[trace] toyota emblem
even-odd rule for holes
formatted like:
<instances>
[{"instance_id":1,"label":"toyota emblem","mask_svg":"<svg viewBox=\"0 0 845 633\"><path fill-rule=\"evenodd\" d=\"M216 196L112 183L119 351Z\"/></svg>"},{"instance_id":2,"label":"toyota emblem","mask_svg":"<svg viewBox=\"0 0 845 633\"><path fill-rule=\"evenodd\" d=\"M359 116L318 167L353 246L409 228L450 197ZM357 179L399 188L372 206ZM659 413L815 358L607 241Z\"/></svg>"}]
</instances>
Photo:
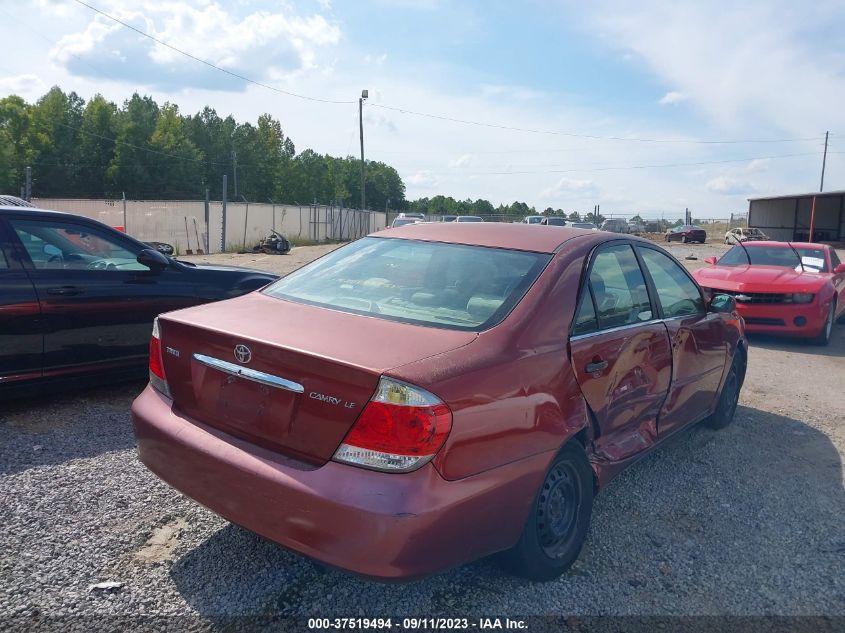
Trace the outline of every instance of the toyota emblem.
<instances>
[{"instance_id":1,"label":"toyota emblem","mask_svg":"<svg viewBox=\"0 0 845 633\"><path fill-rule=\"evenodd\" d=\"M246 364L250 362L252 355L251 350L247 346L242 344L237 344L234 349L234 355L237 361L241 363Z\"/></svg>"}]
</instances>

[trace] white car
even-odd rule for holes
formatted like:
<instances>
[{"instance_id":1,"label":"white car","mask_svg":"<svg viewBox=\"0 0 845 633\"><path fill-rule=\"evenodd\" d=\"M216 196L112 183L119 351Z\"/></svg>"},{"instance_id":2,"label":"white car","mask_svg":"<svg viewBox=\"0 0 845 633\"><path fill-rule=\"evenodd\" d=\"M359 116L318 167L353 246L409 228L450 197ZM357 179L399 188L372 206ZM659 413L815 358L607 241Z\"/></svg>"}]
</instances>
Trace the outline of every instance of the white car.
<instances>
[{"instance_id":1,"label":"white car","mask_svg":"<svg viewBox=\"0 0 845 633\"><path fill-rule=\"evenodd\" d=\"M484 222L483 218L476 216L465 215L463 216L458 216L453 222Z\"/></svg>"},{"instance_id":2,"label":"white car","mask_svg":"<svg viewBox=\"0 0 845 633\"><path fill-rule=\"evenodd\" d=\"M767 235L760 230L755 228L736 228L728 231L725 235L725 243L729 244L750 241L761 241L771 239Z\"/></svg>"}]
</instances>

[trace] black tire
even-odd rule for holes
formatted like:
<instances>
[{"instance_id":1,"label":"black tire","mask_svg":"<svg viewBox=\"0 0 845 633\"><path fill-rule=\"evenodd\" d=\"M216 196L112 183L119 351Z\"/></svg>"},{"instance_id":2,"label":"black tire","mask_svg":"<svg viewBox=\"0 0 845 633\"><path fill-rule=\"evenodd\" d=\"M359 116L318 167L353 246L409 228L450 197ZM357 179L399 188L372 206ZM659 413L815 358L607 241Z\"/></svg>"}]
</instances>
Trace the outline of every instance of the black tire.
<instances>
[{"instance_id":1,"label":"black tire","mask_svg":"<svg viewBox=\"0 0 845 633\"><path fill-rule=\"evenodd\" d=\"M516 575L537 581L546 581L555 579L568 569L577 559L585 540L591 517L594 489L593 473L582 446L574 440L566 444L553 461L536 496L529 516L519 541L514 547L501 555L501 561L505 569Z\"/></svg>"},{"instance_id":2,"label":"black tire","mask_svg":"<svg viewBox=\"0 0 845 633\"><path fill-rule=\"evenodd\" d=\"M833 324L835 320L836 303L835 301L831 301L826 321L820 334L815 337L810 339L810 343L821 346L825 346L829 344L832 332Z\"/></svg>"},{"instance_id":3,"label":"black tire","mask_svg":"<svg viewBox=\"0 0 845 633\"><path fill-rule=\"evenodd\" d=\"M671 241L669 236L668 233L665 237L665 241L668 242L670 242Z\"/></svg>"},{"instance_id":4,"label":"black tire","mask_svg":"<svg viewBox=\"0 0 845 633\"><path fill-rule=\"evenodd\" d=\"M704 425L712 429L721 429L727 427L733 420L737 406L740 391L744 377L746 360L743 352L739 349L736 353L724 385L720 394L716 409L713 414L704 420Z\"/></svg>"}]
</instances>

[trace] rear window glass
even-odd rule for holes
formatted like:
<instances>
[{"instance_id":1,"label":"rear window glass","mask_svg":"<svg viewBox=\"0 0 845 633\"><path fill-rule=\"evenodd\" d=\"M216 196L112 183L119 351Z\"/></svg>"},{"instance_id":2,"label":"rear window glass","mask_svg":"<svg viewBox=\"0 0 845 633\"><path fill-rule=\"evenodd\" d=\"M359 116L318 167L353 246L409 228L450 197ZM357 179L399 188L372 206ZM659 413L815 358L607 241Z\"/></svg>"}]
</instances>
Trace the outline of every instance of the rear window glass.
<instances>
[{"instance_id":1,"label":"rear window glass","mask_svg":"<svg viewBox=\"0 0 845 633\"><path fill-rule=\"evenodd\" d=\"M273 297L384 319L452 329L480 331L499 323L519 301L550 259L550 255L502 249L385 238L364 238L337 250L289 275L262 291Z\"/></svg>"},{"instance_id":2,"label":"rear window glass","mask_svg":"<svg viewBox=\"0 0 845 633\"><path fill-rule=\"evenodd\" d=\"M811 272L828 272L824 250L820 248L804 247L797 247L791 248L774 246L770 247L756 246L735 246L718 261L719 266L737 266L750 264L786 267L798 271L804 270ZM798 258L799 254L801 258L800 263Z\"/></svg>"}]
</instances>

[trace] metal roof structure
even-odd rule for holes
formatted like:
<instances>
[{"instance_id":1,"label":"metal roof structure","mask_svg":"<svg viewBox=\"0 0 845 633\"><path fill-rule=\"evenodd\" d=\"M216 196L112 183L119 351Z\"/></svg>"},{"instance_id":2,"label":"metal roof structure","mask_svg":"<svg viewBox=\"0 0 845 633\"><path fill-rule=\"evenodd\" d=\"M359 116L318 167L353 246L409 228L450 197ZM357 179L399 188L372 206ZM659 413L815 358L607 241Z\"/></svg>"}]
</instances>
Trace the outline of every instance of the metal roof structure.
<instances>
[{"instance_id":1,"label":"metal roof structure","mask_svg":"<svg viewBox=\"0 0 845 633\"><path fill-rule=\"evenodd\" d=\"M814 197L818 198L825 197L840 196L845 195L845 190L836 190L838 191L819 192L815 192L796 194L757 197L753 198L748 198L749 202L772 200L792 199L801 198L810 198Z\"/></svg>"}]
</instances>

